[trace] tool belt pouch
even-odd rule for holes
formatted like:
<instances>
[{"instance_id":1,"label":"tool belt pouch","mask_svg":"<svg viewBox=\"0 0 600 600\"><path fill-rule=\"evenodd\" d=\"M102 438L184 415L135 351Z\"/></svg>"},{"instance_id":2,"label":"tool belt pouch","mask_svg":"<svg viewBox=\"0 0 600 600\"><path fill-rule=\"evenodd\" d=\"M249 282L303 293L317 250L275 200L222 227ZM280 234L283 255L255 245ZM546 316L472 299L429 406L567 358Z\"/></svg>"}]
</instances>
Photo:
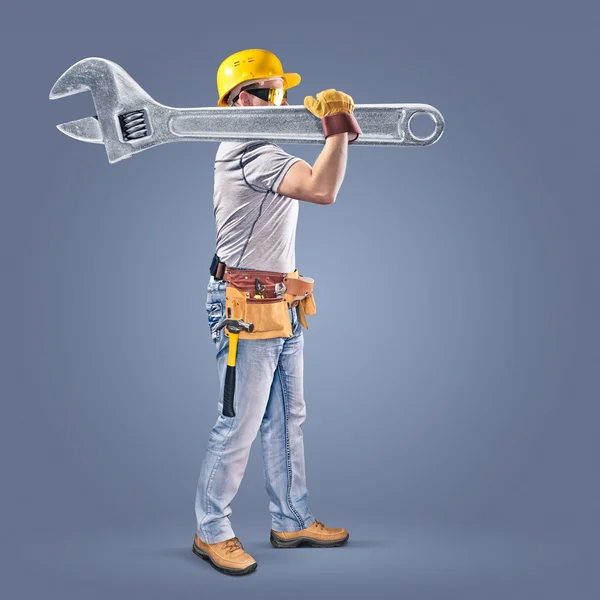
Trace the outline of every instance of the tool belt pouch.
<instances>
[{"instance_id":1,"label":"tool belt pouch","mask_svg":"<svg viewBox=\"0 0 600 600\"><path fill-rule=\"evenodd\" d=\"M298 319L300 323L304 328L308 329L308 324L305 316L313 316L316 312L316 305L313 292L314 282L311 278L300 276L296 270L294 273L289 274L285 282L286 288L286 292L284 296L290 307L297 307Z\"/></svg>"},{"instance_id":2,"label":"tool belt pouch","mask_svg":"<svg viewBox=\"0 0 600 600\"><path fill-rule=\"evenodd\" d=\"M253 333L242 331L238 334L240 339L267 339L281 337L287 338L292 336L292 327L289 310L290 307L303 305L302 309L298 308L299 322L308 329L304 314L313 315L316 309L312 297L312 284L305 284L299 287L295 282L291 284L291 292L289 287L292 280L299 278L298 272L288 273L283 273L253 270L237 270L226 267L225 275L226 285L226 301L225 306L226 318L239 319L254 325ZM264 288L262 298L256 298L256 281L257 277ZM283 283L286 287L286 293L281 296L275 294L276 285ZM311 288L310 294L305 291L302 300L298 299L296 292L301 288L305 290L307 286ZM230 335L226 327L225 335ZM310 302L305 303L310 297Z\"/></svg>"},{"instance_id":3,"label":"tool belt pouch","mask_svg":"<svg viewBox=\"0 0 600 600\"><path fill-rule=\"evenodd\" d=\"M298 316L300 324L308 330L308 324L306 320L306 315L313 316L316 312L316 305L314 297L314 294L311 294L299 302L298 307Z\"/></svg>"}]
</instances>

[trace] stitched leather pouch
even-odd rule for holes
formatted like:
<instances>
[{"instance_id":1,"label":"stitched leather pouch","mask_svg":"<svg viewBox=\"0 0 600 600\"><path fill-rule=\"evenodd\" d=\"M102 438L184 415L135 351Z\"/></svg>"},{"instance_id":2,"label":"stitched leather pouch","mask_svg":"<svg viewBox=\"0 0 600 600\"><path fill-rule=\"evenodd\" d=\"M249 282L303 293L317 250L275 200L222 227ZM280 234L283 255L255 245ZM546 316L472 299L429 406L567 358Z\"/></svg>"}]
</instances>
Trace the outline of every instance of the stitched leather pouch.
<instances>
[{"instance_id":1,"label":"stitched leather pouch","mask_svg":"<svg viewBox=\"0 0 600 600\"><path fill-rule=\"evenodd\" d=\"M298 319L301 325L307 329L309 328L305 315L312 316L316 313L316 305L314 297L314 294L311 294L299 302L298 307Z\"/></svg>"},{"instance_id":2,"label":"stitched leather pouch","mask_svg":"<svg viewBox=\"0 0 600 600\"><path fill-rule=\"evenodd\" d=\"M297 270L291 273L283 273L254 270L237 270L226 267L224 279L227 281L225 310L227 318L240 319L255 325L252 333L241 331L239 335L240 339L266 339L292 336L292 329L289 308L298 305L298 315L301 325L308 328L304 314L313 315L316 310L312 296L313 281L308 278L303 281L296 281L299 277ZM276 285L284 283L288 288L283 296L276 296ZM260 282L263 298L256 298L256 278ZM230 335L225 327L225 335Z\"/></svg>"},{"instance_id":3,"label":"stitched leather pouch","mask_svg":"<svg viewBox=\"0 0 600 600\"><path fill-rule=\"evenodd\" d=\"M226 318L241 319L255 325L252 333L242 331L238 334L240 339L267 339L279 337L291 337L292 331L288 305L283 298L271 298L259 299L250 297L250 292L245 292L228 283L226 289ZM224 335L230 335L226 327Z\"/></svg>"}]
</instances>

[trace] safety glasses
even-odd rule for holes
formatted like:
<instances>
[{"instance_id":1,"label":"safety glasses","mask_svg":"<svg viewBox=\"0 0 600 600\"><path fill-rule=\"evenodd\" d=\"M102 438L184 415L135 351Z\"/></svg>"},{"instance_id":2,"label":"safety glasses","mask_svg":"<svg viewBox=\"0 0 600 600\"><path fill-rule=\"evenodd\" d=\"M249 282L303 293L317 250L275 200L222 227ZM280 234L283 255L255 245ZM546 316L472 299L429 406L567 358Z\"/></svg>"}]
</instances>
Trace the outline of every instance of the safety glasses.
<instances>
[{"instance_id":1,"label":"safety glasses","mask_svg":"<svg viewBox=\"0 0 600 600\"><path fill-rule=\"evenodd\" d=\"M248 89L242 90L276 106L281 106L283 102L287 99L287 90L280 88L252 88ZM233 104L238 100L239 94L233 99L232 104Z\"/></svg>"}]
</instances>

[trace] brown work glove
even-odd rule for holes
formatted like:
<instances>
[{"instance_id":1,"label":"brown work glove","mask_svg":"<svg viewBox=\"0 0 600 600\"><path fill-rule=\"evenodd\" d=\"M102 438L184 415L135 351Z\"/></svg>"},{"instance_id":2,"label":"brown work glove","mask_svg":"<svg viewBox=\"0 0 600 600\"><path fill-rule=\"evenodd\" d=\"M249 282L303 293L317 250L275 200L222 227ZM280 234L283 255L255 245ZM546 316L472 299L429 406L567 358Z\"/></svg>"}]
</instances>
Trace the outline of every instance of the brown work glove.
<instances>
[{"instance_id":1,"label":"brown work glove","mask_svg":"<svg viewBox=\"0 0 600 600\"><path fill-rule=\"evenodd\" d=\"M351 96L335 89L328 89L317 94L317 100L311 96L305 97L304 102L305 107L322 121L322 125L325 138L332 135L344 132L348 132L348 139L349 143L354 142L362 132L353 114L354 108L354 102Z\"/></svg>"}]
</instances>

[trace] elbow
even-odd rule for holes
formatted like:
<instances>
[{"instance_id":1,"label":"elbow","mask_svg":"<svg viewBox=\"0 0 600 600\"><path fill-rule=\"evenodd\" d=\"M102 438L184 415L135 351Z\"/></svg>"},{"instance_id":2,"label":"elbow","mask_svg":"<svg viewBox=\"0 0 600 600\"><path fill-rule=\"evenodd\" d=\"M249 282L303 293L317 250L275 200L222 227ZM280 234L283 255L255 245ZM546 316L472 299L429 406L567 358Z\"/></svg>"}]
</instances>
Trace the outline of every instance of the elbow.
<instances>
[{"instance_id":1,"label":"elbow","mask_svg":"<svg viewBox=\"0 0 600 600\"><path fill-rule=\"evenodd\" d=\"M322 194L317 197L317 202L322 205L330 205L334 203L336 199L336 195L334 194Z\"/></svg>"}]
</instances>

